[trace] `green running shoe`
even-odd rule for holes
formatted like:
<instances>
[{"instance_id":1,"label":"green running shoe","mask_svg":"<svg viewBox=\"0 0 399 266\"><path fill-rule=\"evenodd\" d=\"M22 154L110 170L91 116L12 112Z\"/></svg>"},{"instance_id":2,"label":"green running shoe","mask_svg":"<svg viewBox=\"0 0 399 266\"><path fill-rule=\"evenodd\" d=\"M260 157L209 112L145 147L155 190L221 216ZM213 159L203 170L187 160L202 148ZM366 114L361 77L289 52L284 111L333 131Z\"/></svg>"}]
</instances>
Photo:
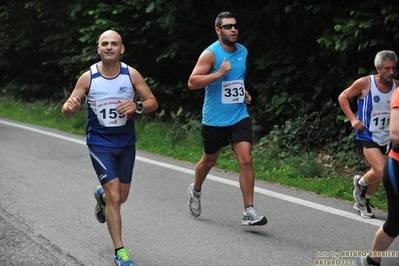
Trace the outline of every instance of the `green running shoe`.
<instances>
[{"instance_id":1,"label":"green running shoe","mask_svg":"<svg viewBox=\"0 0 399 266\"><path fill-rule=\"evenodd\" d=\"M129 254L127 250L123 248L118 251L114 258L114 264L118 266L135 266L135 263L129 258Z\"/></svg>"}]
</instances>

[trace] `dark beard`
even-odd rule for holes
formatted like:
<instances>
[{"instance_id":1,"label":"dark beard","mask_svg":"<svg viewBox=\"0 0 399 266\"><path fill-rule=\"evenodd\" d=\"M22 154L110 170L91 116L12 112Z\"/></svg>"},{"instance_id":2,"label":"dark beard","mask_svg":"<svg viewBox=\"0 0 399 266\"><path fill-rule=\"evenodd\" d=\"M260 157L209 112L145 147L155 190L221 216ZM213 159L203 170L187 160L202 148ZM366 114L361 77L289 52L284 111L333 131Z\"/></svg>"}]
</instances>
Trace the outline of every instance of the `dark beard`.
<instances>
[{"instance_id":1,"label":"dark beard","mask_svg":"<svg viewBox=\"0 0 399 266\"><path fill-rule=\"evenodd\" d=\"M235 47L236 42L235 41L231 41L223 34L220 36L222 37L221 40L224 44L231 47Z\"/></svg>"}]
</instances>

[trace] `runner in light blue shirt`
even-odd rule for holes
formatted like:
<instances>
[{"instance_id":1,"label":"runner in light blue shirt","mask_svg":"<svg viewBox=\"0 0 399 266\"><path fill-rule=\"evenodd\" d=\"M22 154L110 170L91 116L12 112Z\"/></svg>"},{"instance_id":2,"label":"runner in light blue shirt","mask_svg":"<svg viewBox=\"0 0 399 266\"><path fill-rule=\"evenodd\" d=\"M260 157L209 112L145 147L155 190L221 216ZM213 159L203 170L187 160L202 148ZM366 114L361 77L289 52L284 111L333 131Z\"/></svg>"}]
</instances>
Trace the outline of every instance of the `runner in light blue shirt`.
<instances>
[{"instance_id":1,"label":"runner in light blue shirt","mask_svg":"<svg viewBox=\"0 0 399 266\"><path fill-rule=\"evenodd\" d=\"M240 186L244 205L244 209L241 224L245 226L265 225L267 221L266 217L258 214L253 205L254 191L254 174L251 151L252 145L252 126L246 106L251 103L251 97L245 87L245 79L247 55L247 49L242 45L237 43L239 27L232 12L227 11L219 14L215 21L215 31L219 39L202 52L189 78L188 87L192 90L205 89L205 97L202 112L202 138L204 149L202 157L195 170L194 183L190 184L188 190L189 196L188 205L190 213L197 218L201 213L201 188L211 168L215 165L221 149L230 144L234 150L240 170L239 175Z\"/></svg>"}]
</instances>

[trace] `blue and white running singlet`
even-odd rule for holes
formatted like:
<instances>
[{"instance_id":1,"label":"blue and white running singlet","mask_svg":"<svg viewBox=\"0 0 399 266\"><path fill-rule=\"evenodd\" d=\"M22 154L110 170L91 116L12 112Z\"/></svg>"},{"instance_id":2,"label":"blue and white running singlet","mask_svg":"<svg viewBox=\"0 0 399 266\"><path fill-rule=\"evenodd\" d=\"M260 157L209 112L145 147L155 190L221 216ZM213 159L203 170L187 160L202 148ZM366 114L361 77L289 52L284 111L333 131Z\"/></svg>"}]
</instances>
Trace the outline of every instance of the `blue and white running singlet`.
<instances>
[{"instance_id":1,"label":"blue and white running singlet","mask_svg":"<svg viewBox=\"0 0 399 266\"><path fill-rule=\"evenodd\" d=\"M97 145L111 147L118 147L131 146L135 144L136 139L134 119L132 115L123 115L116 112L116 108L119 104L119 100L128 101L133 102L135 93L134 87L129 74L128 67L125 63L121 63L120 72L118 76L114 78L105 78L98 72L98 62L90 67L91 79L91 83L86 98L88 106L87 134L86 145Z\"/></svg>"},{"instance_id":2,"label":"blue and white running singlet","mask_svg":"<svg viewBox=\"0 0 399 266\"><path fill-rule=\"evenodd\" d=\"M391 96L396 87L396 83L393 82L391 90L388 92L381 92L378 88L376 84L375 75L370 75L370 89L366 97L362 99L358 98L358 119L364 123L366 127L364 131L356 131L356 139L364 141L372 141L382 146L386 145L390 143L389 130L390 106Z\"/></svg>"}]
</instances>

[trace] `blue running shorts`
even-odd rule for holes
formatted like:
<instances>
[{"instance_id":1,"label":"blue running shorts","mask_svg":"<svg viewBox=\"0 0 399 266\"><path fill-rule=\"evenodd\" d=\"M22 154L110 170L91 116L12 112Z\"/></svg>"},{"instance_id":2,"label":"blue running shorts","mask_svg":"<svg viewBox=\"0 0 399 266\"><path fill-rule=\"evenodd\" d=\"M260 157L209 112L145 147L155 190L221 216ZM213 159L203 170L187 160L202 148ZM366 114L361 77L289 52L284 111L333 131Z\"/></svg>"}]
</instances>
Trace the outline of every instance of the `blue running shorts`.
<instances>
[{"instance_id":1,"label":"blue running shorts","mask_svg":"<svg viewBox=\"0 0 399 266\"><path fill-rule=\"evenodd\" d=\"M116 178L119 178L120 182L127 184L131 183L136 154L136 150L135 146L117 147L109 147L94 145L89 145L90 159L91 157L92 164L99 180L102 185Z\"/></svg>"}]
</instances>

